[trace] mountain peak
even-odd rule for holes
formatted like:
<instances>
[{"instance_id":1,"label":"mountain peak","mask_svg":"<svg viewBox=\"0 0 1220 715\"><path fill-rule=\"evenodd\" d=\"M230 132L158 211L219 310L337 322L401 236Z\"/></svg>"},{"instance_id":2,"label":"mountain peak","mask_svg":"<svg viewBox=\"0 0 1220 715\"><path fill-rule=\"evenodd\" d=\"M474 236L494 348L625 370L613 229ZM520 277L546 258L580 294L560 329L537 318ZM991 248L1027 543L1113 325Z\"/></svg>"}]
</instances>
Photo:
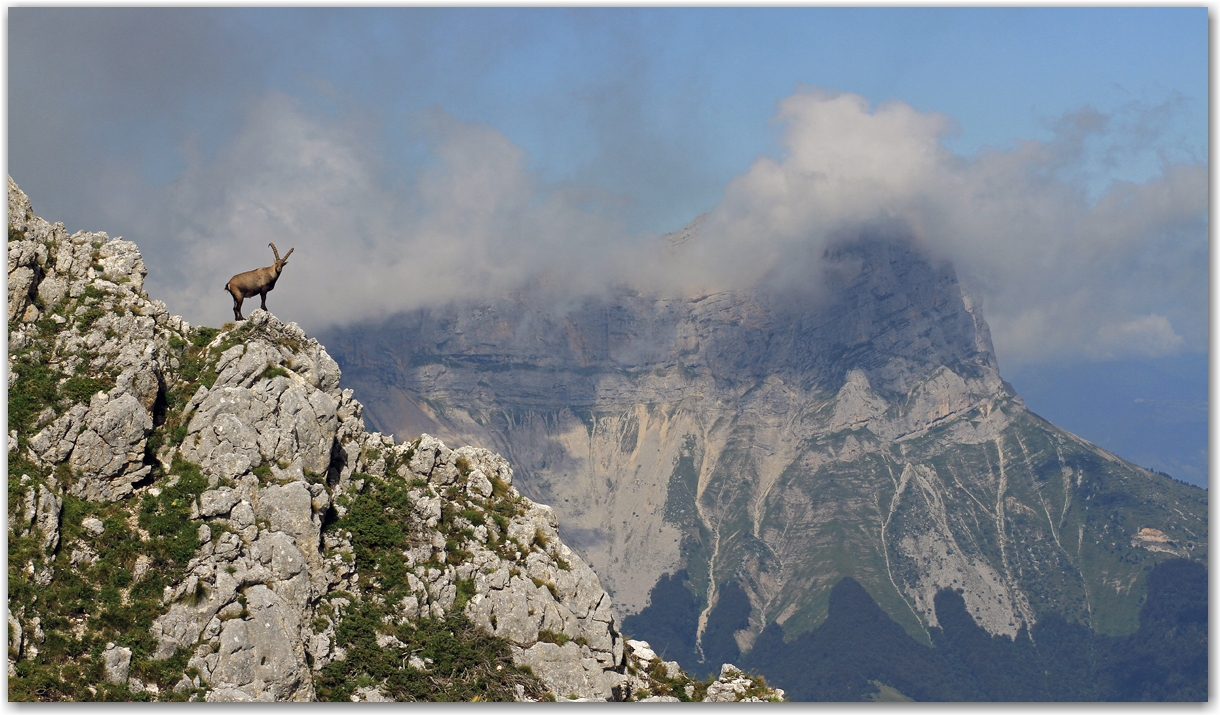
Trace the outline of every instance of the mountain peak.
<instances>
[{"instance_id":1,"label":"mountain peak","mask_svg":"<svg viewBox=\"0 0 1220 715\"><path fill-rule=\"evenodd\" d=\"M743 653L770 622L795 635L816 627L825 617L828 592L841 578L852 577L911 635L926 642L937 621L933 597L943 588L962 589L967 610L989 633L1012 636L1052 611L1106 633L1127 632L1137 624L1140 583L1156 554L1129 544L1143 524L1125 522L1119 535L1091 493L1140 493L1149 523L1174 524L1192 559L1205 552L1206 519L1196 493L1084 443L1032 414L1002 378L979 303L962 287L951 263L930 257L912 239L864 233L832 244L799 281L795 268L751 287L683 298L646 294L627 287L558 308L532 302L525 293L486 303L456 303L406 312L385 321L335 330L327 338L357 393L364 395L370 420L385 430L437 432L456 442L492 444L515 460L523 493L555 505L569 542L586 557L644 637L653 590L680 571L699 611L689 638L691 659L716 621L720 594L740 588L744 623L732 629ZM1133 585L1110 598L1098 580L1122 572ZM672 242L677 253L699 241L696 224ZM1178 515L1166 505L1179 497L1195 505Z\"/></svg>"},{"instance_id":2,"label":"mountain peak","mask_svg":"<svg viewBox=\"0 0 1220 715\"><path fill-rule=\"evenodd\" d=\"M694 681L674 663L662 663L643 641L625 642L610 598L591 569L560 537L554 511L519 494L508 461L484 448L449 446L426 434L405 442L365 429L362 405L341 388L339 367L317 340L262 309L218 329L190 325L143 292L144 264L135 244L86 231L71 235L39 218L10 176L9 287L9 563L9 699L111 700L304 701L638 699L782 699L783 693L737 671L712 683Z\"/></svg>"}]
</instances>

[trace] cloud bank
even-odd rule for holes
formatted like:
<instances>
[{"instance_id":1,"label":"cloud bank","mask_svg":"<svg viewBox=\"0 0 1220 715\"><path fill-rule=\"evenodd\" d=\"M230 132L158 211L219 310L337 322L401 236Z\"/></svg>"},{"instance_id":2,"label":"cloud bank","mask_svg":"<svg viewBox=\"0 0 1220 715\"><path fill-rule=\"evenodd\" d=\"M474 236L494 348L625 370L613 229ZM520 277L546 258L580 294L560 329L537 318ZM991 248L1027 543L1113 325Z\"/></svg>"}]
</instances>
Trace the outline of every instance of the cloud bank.
<instances>
[{"instance_id":1,"label":"cloud bank","mask_svg":"<svg viewBox=\"0 0 1220 715\"><path fill-rule=\"evenodd\" d=\"M269 241L296 250L268 305L279 314L315 330L454 299L492 297L534 280L561 297L597 291L616 281L664 291L728 290L779 277L816 281L816 259L831 240L865 229L907 233L934 256L952 261L971 292L981 300L1003 365L1065 357L1159 356L1206 346L1207 234L1207 167L1166 163L1157 177L1143 184L1115 183L1091 198L1080 176L1089 140L1114 134L1107 116L1087 109L1061 119L1051 142L1029 141L963 158L943 146L956 127L953 119L894 101L874 106L860 96L803 88L780 102L775 122L782 128L781 154L761 157L729 184L702 222L698 237L676 256L666 254L658 237L628 233L616 196L574 184L549 185L530 171L528 155L491 126L460 121L438 109L402 120L421 141L425 160L410 177L387 165L383 124L355 111L320 112L275 92L248 102L233 140L207 153L184 148L185 173L164 188L144 188L132 177L108 177L128 185L123 212L140 214L139 239L150 264L149 288L192 322L216 324L232 317L223 285L234 273L270 263Z\"/></svg>"},{"instance_id":2,"label":"cloud bank","mask_svg":"<svg viewBox=\"0 0 1220 715\"><path fill-rule=\"evenodd\" d=\"M613 217L595 210L601 196L590 190L540 187L525 167L525 153L490 127L463 123L438 110L416 118L413 129L426 139L431 160L409 183L394 183L381 163L375 128L358 117L327 119L305 113L294 99L274 93L253 106L236 139L210 159L192 157L182 178L146 197L153 223L171 239L153 249L160 269L149 274L150 287L190 320L212 324L233 318L222 287L233 273L271 263L270 241L283 252L296 248L268 304L279 315L319 328L455 299L492 297L546 274L558 276L566 287L596 286L629 242Z\"/></svg>"},{"instance_id":3,"label":"cloud bank","mask_svg":"<svg viewBox=\"0 0 1220 715\"><path fill-rule=\"evenodd\" d=\"M1106 117L1088 108L1059 121L1052 142L1026 141L1009 150L987 150L970 159L954 155L941 142L956 127L952 119L893 101L873 107L862 97L806 88L781 101L777 118L784 126L784 157L762 157L727 187L725 198L703 222L699 244L682 268L688 281L717 286L751 283L791 267L807 268L802 256L817 255L833 238L861 230L897 231L913 237L932 255L952 261L965 285L982 300L1000 358L1014 364L1065 356L1104 359L1125 356L1160 356L1206 345L1207 265L1207 170L1201 165L1164 165L1159 176L1143 184L1115 182L1097 199L1089 198L1079 170L1088 157L1085 142L1108 131Z\"/></svg>"}]
</instances>

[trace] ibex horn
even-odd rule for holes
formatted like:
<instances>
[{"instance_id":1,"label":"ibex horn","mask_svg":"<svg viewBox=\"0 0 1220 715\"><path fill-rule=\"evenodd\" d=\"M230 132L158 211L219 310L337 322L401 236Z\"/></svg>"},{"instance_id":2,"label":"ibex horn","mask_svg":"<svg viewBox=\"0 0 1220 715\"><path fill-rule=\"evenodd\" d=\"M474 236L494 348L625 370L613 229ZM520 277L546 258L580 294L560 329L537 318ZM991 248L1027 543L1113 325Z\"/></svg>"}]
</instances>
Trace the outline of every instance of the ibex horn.
<instances>
[{"instance_id":1,"label":"ibex horn","mask_svg":"<svg viewBox=\"0 0 1220 715\"><path fill-rule=\"evenodd\" d=\"M279 261L280 259L277 248L273 242L269 243L269 245L272 248L276 261Z\"/></svg>"}]
</instances>

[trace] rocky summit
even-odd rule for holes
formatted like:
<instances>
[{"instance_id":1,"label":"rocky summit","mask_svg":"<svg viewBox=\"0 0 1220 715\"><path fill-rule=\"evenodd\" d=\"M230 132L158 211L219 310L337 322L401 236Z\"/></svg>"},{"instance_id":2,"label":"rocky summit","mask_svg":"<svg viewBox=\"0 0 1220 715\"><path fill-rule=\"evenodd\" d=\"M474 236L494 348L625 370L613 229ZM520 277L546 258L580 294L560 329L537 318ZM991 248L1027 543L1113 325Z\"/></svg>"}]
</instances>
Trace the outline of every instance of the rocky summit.
<instances>
[{"instance_id":1,"label":"rocky summit","mask_svg":"<svg viewBox=\"0 0 1220 715\"><path fill-rule=\"evenodd\" d=\"M834 589L846 579L916 643L930 646L944 630L945 593L960 599L969 619L986 637L1024 643L1033 627L1054 618L1112 638L1138 630L1150 572L1171 558L1206 564L1208 548L1207 492L1131 464L1049 423L1031 411L1001 377L979 301L961 286L951 264L927 256L915 241L898 236L860 235L830 246L807 281L781 280L730 292L667 297L620 287L605 295L558 303L529 288L494 301L423 308L371 324L336 329L325 337L356 393L365 397L370 421L384 431L434 433L456 443L486 444L511 457L522 493L555 506L564 538L593 566L626 614L625 630L690 668L711 672L725 660L764 658L752 649L764 631L780 629L785 643L820 629L831 614ZM700 239L695 225L667 239L676 258Z\"/></svg>"},{"instance_id":2,"label":"rocky summit","mask_svg":"<svg viewBox=\"0 0 1220 715\"><path fill-rule=\"evenodd\" d=\"M362 405L342 386L339 367L318 341L263 310L218 329L190 325L142 290L146 268L134 243L44 222L9 178L9 555L9 700L391 701L396 700L779 700L784 693L728 664L714 677L696 679L640 641L626 639L610 597L582 556L563 542L556 512L519 494L510 462L478 446L451 447L426 433L405 443L365 428Z\"/></svg>"}]
</instances>

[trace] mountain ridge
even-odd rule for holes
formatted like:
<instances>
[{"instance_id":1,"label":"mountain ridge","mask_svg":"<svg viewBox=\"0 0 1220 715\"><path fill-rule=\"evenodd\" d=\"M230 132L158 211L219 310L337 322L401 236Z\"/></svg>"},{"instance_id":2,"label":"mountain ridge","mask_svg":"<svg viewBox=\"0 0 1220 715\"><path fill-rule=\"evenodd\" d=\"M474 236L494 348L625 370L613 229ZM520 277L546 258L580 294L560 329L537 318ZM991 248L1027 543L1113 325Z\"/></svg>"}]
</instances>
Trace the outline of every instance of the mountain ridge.
<instances>
[{"instance_id":1,"label":"mountain ridge","mask_svg":"<svg viewBox=\"0 0 1220 715\"><path fill-rule=\"evenodd\" d=\"M190 325L142 290L146 270L136 244L85 231L72 234L39 218L9 177L9 487L9 698L13 700L389 701L394 700L780 700L784 695L727 663L707 681L690 678L676 662L663 662L644 641L624 639L610 598L589 566L559 538L554 510L523 497L513 485L513 468L497 454L470 445L452 449L427 434L403 443L364 428L362 405L340 386L341 370L316 338L262 310L219 329Z\"/></svg>"},{"instance_id":2,"label":"mountain ridge","mask_svg":"<svg viewBox=\"0 0 1220 715\"><path fill-rule=\"evenodd\" d=\"M735 634L744 652L770 621L782 623L792 638L822 622L830 590L840 577L852 576L913 636L926 643L936 620L933 598L943 588L964 588L967 610L989 633L1013 635L1052 611L1106 634L1135 631L1144 577L1160 557L1206 558L1206 493L1143 470L1033 415L1000 375L980 305L961 287L950 264L929 259L908 239L868 235L830 248L812 287L786 283L685 299L645 295L626 287L558 309L525 291L488 303L443 305L325 334L356 390L368 397L370 417L386 431L428 429L454 440L493 444L519 466L521 489L556 506L571 543L592 563L628 614L641 613L659 579L684 570L701 605L701 638L724 582L739 581L751 601L750 625ZM1146 527L1163 532L1176 546L1159 556L1133 537ZM697 240L697 225L675 251Z\"/></svg>"}]
</instances>

